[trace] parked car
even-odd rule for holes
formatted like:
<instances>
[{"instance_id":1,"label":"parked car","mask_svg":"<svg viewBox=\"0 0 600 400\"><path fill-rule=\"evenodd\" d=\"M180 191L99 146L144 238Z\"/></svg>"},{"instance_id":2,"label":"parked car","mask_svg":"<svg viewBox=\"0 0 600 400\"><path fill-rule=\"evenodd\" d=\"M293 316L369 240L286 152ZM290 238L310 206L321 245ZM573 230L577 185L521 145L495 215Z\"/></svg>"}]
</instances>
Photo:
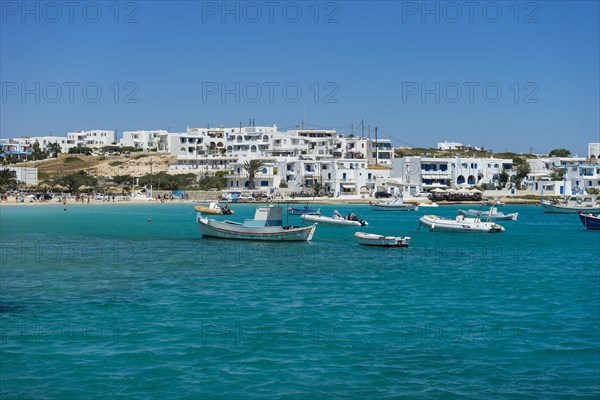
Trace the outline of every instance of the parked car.
<instances>
[{"instance_id":1,"label":"parked car","mask_svg":"<svg viewBox=\"0 0 600 400\"><path fill-rule=\"evenodd\" d=\"M422 192L419 192L415 194L414 193L414 197L428 197L429 195L429 193L424 191L420 191Z\"/></svg>"},{"instance_id":2,"label":"parked car","mask_svg":"<svg viewBox=\"0 0 600 400\"><path fill-rule=\"evenodd\" d=\"M390 193L383 191L379 191L374 194L375 198L388 198L392 196Z\"/></svg>"}]
</instances>

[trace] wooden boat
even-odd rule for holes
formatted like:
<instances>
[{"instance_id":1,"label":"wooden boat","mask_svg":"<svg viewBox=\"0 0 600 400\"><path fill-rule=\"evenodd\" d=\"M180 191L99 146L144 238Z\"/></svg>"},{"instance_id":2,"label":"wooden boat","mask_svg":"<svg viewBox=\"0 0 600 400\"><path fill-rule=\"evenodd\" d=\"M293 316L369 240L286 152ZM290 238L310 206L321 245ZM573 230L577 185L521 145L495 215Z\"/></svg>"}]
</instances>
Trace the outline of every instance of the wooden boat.
<instances>
[{"instance_id":1,"label":"wooden boat","mask_svg":"<svg viewBox=\"0 0 600 400\"><path fill-rule=\"evenodd\" d=\"M576 213L580 212L587 213L600 213L600 206L596 201L596 196L587 195L583 196L571 196L561 199L541 200L540 203L542 205L544 213Z\"/></svg>"},{"instance_id":2,"label":"wooden boat","mask_svg":"<svg viewBox=\"0 0 600 400\"><path fill-rule=\"evenodd\" d=\"M402 196L398 196L393 199L386 201L375 203L370 204L372 209L378 211L417 211L420 204L414 203L404 203Z\"/></svg>"},{"instance_id":3,"label":"wooden boat","mask_svg":"<svg viewBox=\"0 0 600 400\"><path fill-rule=\"evenodd\" d=\"M317 224L304 227L283 226L283 208L278 206L257 207L254 219L247 219L242 223L230 221L218 221L211 219L202 217L200 213L197 214L197 221L199 229L203 237L211 237L225 239L270 241L310 241L314 234Z\"/></svg>"},{"instance_id":4,"label":"wooden boat","mask_svg":"<svg viewBox=\"0 0 600 400\"><path fill-rule=\"evenodd\" d=\"M359 218L356 214L352 213L349 214L345 217L341 216L337 211L334 211L333 217L329 217L318 215L310 215L308 214L302 215L299 217L306 221L316 222L325 224L345 226L367 226L368 222L364 220Z\"/></svg>"},{"instance_id":5,"label":"wooden boat","mask_svg":"<svg viewBox=\"0 0 600 400\"><path fill-rule=\"evenodd\" d=\"M461 232L467 232L490 233L502 232L506 229L500 225L489 221L485 222L482 221L478 218L467 218L461 215L457 216L456 219L450 219L434 215L426 215L420 218L420 223L428 227L430 231Z\"/></svg>"},{"instance_id":6,"label":"wooden boat","mask_svg":"<svg viewBox=\"0 0 600 400\"><path fill-rule=\"evenodd\" d=\"M218 215L233 215L234 211L230 209L228 205L223 206L225 207L220 207L217 202L211 202L208 207L199 205L194 207L195 210L203 214Z\"/></svg>"},{"instance_id":7,"label":"wooden boat","mask_svg":"<svg viewBox=\"0 0 600 400\"><path fill-rule=\"evenodd\" d=\"M354 236L355 236L359 244L367 246L397 247L408 247L411 239L410 237L402 237L386 236L368 233L360 232L356 232Z\"/></svg>"},{"instance_id":8,"label":"wooden boat","mask_svg":"<svg viewBox=\"0 0 600 400\"><path fill-rule=\"evenodd\" d=\"M289 207L288 209L288 213L292 215L319 215L321 214L320 209L314 210L307 206L306 206L302 208Z\"/></svg>"},{"instance_id":9,"label":"wooden boat","mask_svg":"<svg viewBox=\"0 0 600 400\"><path fill-rule=\"evenodd\" d=\"M584 226L587 229L596 230L600 230L600 215L599 213L596 217L592 214L585 214L580 211L579 213L579 217L581 222Z\"/></svg>"},{"instance_id":10,"label":"wooden boat","mask_svg":"<svg viewBox=\"0 0 600 400\"><path fill-rule=\"evenodd\" d=\"M497 220L511 220L516 221L518 217L518 212L514 213L508 213L506 214L500 211L498 211L496 207L492 207L488 210L481 211L472 209L466 210L459 209L458 212L459 214L467 217L474 218L479 216L480 218L492 221Z\"/></svg>"}]
</instances>

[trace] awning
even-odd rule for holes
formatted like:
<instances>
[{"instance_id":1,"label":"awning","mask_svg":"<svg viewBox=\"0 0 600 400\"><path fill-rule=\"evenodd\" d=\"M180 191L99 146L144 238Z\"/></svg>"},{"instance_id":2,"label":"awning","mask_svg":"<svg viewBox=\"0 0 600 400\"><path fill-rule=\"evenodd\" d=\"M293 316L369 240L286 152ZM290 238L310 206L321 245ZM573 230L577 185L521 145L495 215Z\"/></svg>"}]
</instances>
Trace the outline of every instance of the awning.
<instances>
[{"instance_id":1,"label":"awning","mask_svg":"<svg viewBox=\"0 0 600 400\"><path fill-rule=\"evenodd\" d=\"M340 183L341 187L345 189L355 189L355 184L349 183Z\"/></svg>"},{"instance_id":2,"label":"awning","mask_svg":"<svg viewBox=\"0 0 600 400\"><path fill-rule=\"evenodd\" d=\"M422 174L422 178L425 179L449 179L450 175L448 174Z\"/></svg>"}]
</instances>

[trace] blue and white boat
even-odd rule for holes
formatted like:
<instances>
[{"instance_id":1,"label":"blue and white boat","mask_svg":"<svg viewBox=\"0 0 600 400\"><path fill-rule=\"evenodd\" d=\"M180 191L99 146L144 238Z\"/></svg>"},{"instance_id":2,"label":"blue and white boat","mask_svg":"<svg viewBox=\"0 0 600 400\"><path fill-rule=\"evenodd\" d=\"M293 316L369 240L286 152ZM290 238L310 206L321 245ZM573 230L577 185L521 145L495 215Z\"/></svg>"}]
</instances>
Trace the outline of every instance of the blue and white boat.
<instances>
[{"instance_id":1,"label":"blue and white boat","mask_svg":"<svg viewBox=\"0 0 600 400\"><path fill-rule=\"evenodd\" d=\"M314 234L317 224L303 227L283 226L283 208L279 206L265 206L257 208L253 219L245 219L243 223L231 221L218 221L203 217L199 212L196 217L199 229L203 237L211 237L224 239L247 240L272 241L310 241Z\"/></svg>"},{"instance_id":2,"label":"blue and white boat","mask_svg":"<svg viewBox=\"0 0 600 400\"><path fill-rule=\"evenodd\" d=\"M584 226L587 229L596 230L600 230L600 215L599 213L596 217L592 214L585 214L580 211L579 213L579 217L581 222Z\"/></svg>"}]
</instances>

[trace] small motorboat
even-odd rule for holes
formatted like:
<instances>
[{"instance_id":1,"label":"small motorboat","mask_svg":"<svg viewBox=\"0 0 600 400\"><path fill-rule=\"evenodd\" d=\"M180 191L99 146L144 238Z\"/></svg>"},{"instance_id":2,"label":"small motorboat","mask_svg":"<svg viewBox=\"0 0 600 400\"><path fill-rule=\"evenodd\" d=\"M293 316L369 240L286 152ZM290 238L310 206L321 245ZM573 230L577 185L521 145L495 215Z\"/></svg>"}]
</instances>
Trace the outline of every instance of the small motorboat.
<instances>
[{"instance_id":1,"label":"small motorboat","mask_svg":"<svg viewBox=\"0 0 600 400\"><path fill-rule=\"evenodd\" d=\"M472 218L479 217L483 219L488 219L492 221L497 220L511 220L516 221L518 216L518 212L514 213L505 213L498 211L496 207L492 207L488 210L482 211L472 209L466 210L459 209L458 212L461 215Z\"/></svg>"},{"instance_id":2,"label":"small motorboat","mask_svg":"<svg viewBox=\"0 0 600 400\"><path fill-rule=\"evenodd\" d=\"M289 207L287 212L291 215L319 215L321 214L320 209L315 210L310 208L308 205L302 208Z\"/></svg>"},{"instance_id":3,"label":"small motorboat","mask_svg":"<svg viewBox=\"0 0 600 400\"><path fill-rule=\"evenodd\" d=\"M502 232L506 229L502 226L493 222L484 222L477 218L467 218L462 215L458 215L455 220L434 215L426 215L420 218L420 223L428 227L430 231L461 232L467 232L490 233Z\"/></svg>"},{"instance_id":4,"label":"small motorboat","mask_svg":"<svg viewBox=\"0 0 600 400\"><path fill-rule=\"evenodd\" d=\"M421 203L420 202L419 207L426 208L436 208L440 206L437 203L433 202L429 203Z\"/></svg>"},{"instance_id":5,"label":"small motorboat","mask_svg":"<svg viewBox=\"0 0 600 400\"><path fill-rule=\"evenodd\" d=\"M319 215L312 215L308 214L302 215L299 217L306 221L316 222L326 224L345 226L368 226L367 221L359 218L355 213L351 213L344 217L335 210L332 217L328 217Z\"/></svg>"},{"instance_id":6,"label":"small motorboat","mask_svg":"<svg viewBox=\"0 0 600 400\"><path fill-rule=\"evenodd\" d=\"M370 204L372 209L378 211L417 211L419 207L419 203L404 203L402 196L398 196L393 199L386 201L375 203Z\"/></svg>"},{"instance_id":7,"label":"small motorboat","mask_svg":"<svg viewBox=\"0 0 600 400\"><path fill-rule=\"evenodd\" d=\"M228 204L222 207L219 206L217 202L211 202L208 207L199 205L194 207L194 209L202 214L219 215L233 215L234 211L229 208Z\"/></svg>"},{"instance_id":8,"label":"small motorboat","mask_svg":"<svg viewBox=\"0 0 600 400\"><path fill-rule=\"evenodd\" d=\"M600 215L599 213L596 217L592 214L585 214L580 211L579 212L579 217L581 222L584 226L587 229L596 230L600 230Z\"/></svg>"},{"instance_id":9,"label":"small motorboat","mask_svg":"<svg viewBox=\"0 0 600 400\"><path fill-rule=\"evenodd\" d=\"M356 232L354 236L355 236L359 244L367 246L397 247L408 247L411 239L410 237L402 237L386 236L368 233L360 232Z\"/></svg>"}]
</instances>

